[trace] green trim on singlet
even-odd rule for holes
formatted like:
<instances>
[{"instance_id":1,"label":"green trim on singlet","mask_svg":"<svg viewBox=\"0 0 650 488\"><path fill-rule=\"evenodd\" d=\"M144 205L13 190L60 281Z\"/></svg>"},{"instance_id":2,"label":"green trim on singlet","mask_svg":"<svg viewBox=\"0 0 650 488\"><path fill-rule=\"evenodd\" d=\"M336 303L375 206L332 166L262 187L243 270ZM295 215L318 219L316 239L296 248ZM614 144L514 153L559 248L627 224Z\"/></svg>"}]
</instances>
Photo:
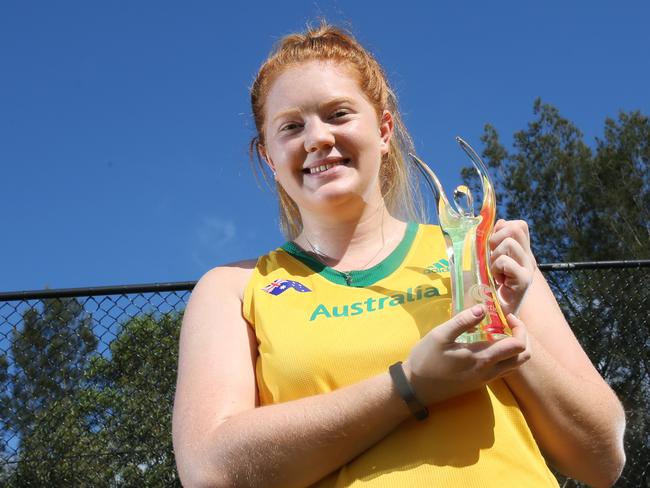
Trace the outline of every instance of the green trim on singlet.
<instances>
[{"instance_id":1,"label":"green trim on singlet","mask_svg":"<svg viewBox=\"0 0 650 488\"><path fill-rule=\"evenodd\" d=\"M405 234L399 245L382 261L369 269L356 271L355 270L344 272L336 270L324 264L306 252L293 242L288 242L281 246L283 250L326 279L336 284L360 288L370 286L394 272L401 264L409 251L417 233L418 225L416 222L408 222Z\"/></svg>"}]
</instances>

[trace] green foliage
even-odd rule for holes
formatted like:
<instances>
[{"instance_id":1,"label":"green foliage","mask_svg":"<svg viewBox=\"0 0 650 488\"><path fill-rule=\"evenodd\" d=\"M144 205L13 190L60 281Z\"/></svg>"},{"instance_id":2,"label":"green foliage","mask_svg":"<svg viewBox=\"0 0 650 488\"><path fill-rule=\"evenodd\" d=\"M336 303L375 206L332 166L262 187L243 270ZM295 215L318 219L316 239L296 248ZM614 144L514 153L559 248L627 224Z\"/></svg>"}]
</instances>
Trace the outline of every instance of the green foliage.
<instances>
[{"instance_id":1,"label":"green foliage","mask_svg":"<svg viewBox=\"0 0 650 488\"><path fill-rule=\"evenodd\" d=\"M5 468L4 477L18 477L25 469L25 460L32 455L30 448L33 438L37 437L44 424L54 425L58 418L50 416L60 403L69 401L84 384L83 366L97 346L97 340L91 329L92 318L84 311L82 306L76 299L66 298L44 299L39 307L33 307L23 312L22 327L12 330L11 357L6 354L0 355L0 380L7 386L0 396L0 411L3 417L3 430L20 441L17 464L15 469ZM4 454L8 458L7 447ZM51 450L47 455L53 455Z\"/></svg>"},{"instance_id":2,"label":"green foliage","mask_svg":"<svg viewBox=\"0 0 650 488\"><path fill-rule=\"evenodd\" d=\"M97 341L91 329L92 320L76 299L43 299L41 312L35 307L27 310L23 315L23 328L13 330L11 349L13 368L9 371L9 358L5 355L0 356L0 374L10 386L0 399L0 408L6 416L6 425L24 438L34 430L36 417L53 403L73 393L79 386L82 379L83 369L78 367L96 349Z\"/></svg>"},{"instance_id":3,"label":"green foliage","mask_svg":"<svg viewBox=\"0 0 650 488\"><path fill-rule=\"evenodd\" d=\"M124 323L106 355L88 355L95 348L96 340L90 328L90 317L84 316L81 306L68 300L67 308L59 309L53 301L45 305L45 312L37 317L30 310L24 315L24 328L15 334L13 352L17 373L11 373L14 396L5 396L3 406L11 405L20 436L20 446L17 465L3 474L4 486L34 486L180 486L175 469L171 438L171 414L175 383L178 341L182 315L174 312L156 316L152 314L137 316ZM43 365L42 356L62 368L60 377L41 378L34 373ZM74 334L49 334L50 329L74 331ZM30 409L16 409L18 401L30 402ZM77 313L62 314L67 309ZM19 347L22 355L15 356ZM57 309L57 315L48 312ZM30 351L31 360L24 351ZM55 346L56 353L48 350Z\"/></svg>"},{"instance_id":4,"label":"green foliage","mask_svg":"<svg viewBox=\"0 0 650 488\"><path fill-rule=\"evenodd\" d=\"M607 231L604 238L594 239L594 256L607 256L612 248L621 257L650 258L650 119L638 112L627 113L620 113L618 121L606 119L603 139L597 140L597 152L589 167L590 175L586 182L591 199L590 204L594 207L593 216L593 225L601 227Z\"/></svg>"},{"instance_id":5,"label":"green foliage","mask_svg":"<svg viewBox=\"0 0 650 488\"><path fill-rule=\"evenodd\" d=\"M157 318L152 315L134 317L125 324L119 336L111 345L111 359L99 358L93 362L88 374L96 386L96 391L106 406L104 412L105 431L119 450L128 453L128 464L117 459L112 471L120 480L120 486L167 486L179 483L176 476L171 436L171 415L175 388L178 340L182 315L177 313L168 313Z\"/></svg>"},{"instance_id":6,"label":"green foliage","mask_svg":"<svg viewBox=\"0 0 650 488\"><path fill-rule=\"evenodd\" d=\"M620 113L617 120L606 119L603 137L596 139L593 149L584 142L582 133L554 107L537 100L533 108L534 118L524 130L514 133L512 150L508 151L500 142L496 128L487 124L482 140L486 146L482 154L494 179L501 215L508 219L525 219L530 226L532 244L538 262L553 262L640 259L650 259L650 119L638 112ZM643 487L646 483L647 460L645 455L650 449L650 359L647 353L650 343L650 325L647 320L647 306L650 301L650 280L647 272L623 269L610 271L547 273L547 277L573 330L596 367L615 390L626 408L628 423L626 438L627 466L617 486ZM473 168L465 168L462 175L475 194L481 194ZM565 486L576 486L569 479ZM570 295L561 290L572 290Z\"/></svg>"},{"instance_id":7,"label":"green foliage","mask_svg":"<svg viewBox=\"0 0 650 488\"><path fill-rule=\"evenodd\" d=\"M582 133L554 107L536 100L533 110L535 118L526 129L513 134L513 152L508 152L499 141L497 129L487 124L482 139L485 145L483 153L486 163L491 168L503 216L509 219L525 219L531 227L533 248L540 261L569 261L643 259L650 258L650 119L638 112L620 113L618 120L606 119L603 139L597 139L594 150L584 142ZM473 169L465 168L461 174L473 190L477 192L477 180Z\"/></svg>"}]
</instances>

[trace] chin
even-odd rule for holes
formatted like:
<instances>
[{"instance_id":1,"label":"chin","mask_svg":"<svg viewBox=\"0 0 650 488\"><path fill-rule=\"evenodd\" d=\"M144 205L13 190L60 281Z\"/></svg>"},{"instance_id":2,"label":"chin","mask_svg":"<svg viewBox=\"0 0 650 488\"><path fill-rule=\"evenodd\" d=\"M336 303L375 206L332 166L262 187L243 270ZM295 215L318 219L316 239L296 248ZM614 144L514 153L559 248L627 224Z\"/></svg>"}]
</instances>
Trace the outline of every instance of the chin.
<instances>
[{"instance_id":1,"label":"chin","mask_svg":"<svg viewBox=\"0 0 650 488\"><path fill-rule=\"evenodd\" d=\"M318 210L345 205L353 205L371 201L374 191L380 192L379 188L375 189L362 184L357 180L348 178L335 181L331 181L315 188L302 187L295 192L296 199L291 195L300 208Z\"/></svg>"},{"instance_id":2,"label":"chin","mask_svg":"<svg viewBox=\"0 0 650 488\"><path fill-rule=\"evenodd\" d=\"M367 201L363 194L357 191L328 191L320 194L312 201L315 205L314 206L318 208L329 208L345 206L349 208L353 206L366 203Z\"/></svg>"}]
</instances>

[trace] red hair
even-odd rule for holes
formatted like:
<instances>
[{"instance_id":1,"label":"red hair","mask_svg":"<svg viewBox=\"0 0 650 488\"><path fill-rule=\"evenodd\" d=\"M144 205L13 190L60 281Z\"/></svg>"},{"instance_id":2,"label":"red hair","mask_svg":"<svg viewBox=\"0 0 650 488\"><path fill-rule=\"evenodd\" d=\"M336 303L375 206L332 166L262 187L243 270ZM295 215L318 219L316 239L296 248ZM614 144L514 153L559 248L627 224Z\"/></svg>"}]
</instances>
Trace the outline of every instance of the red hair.
<instances>
[{"instance_id":1,"label":"red hair","mask_svg":"<svg viewBox=\"0 0 650 488\"><path fill-rule=\"evenodd\" d=\"M347 66L355 76L360 87L380 119L385 109L391 113L394 125L394 134L391 140L389 152L383 160L380 171L381 191L389 211L403 218L421 220L424 214L422 201L418 189L411 176L411 167L407 162L407 152L413 152L412 142L399 114L396 97L389 85L384 72L374 57L350 34L337 27L322 23L317 28L308 27L307 32L287 35L278 44L260 68L251 88L251 103L257 134L250 143L251 156L257 156L262 172L265 166L260 159L260 151L264 146L265 103L271 86L280 74L288 68L310 61L332 61ZM276 184L280 200L280 218L282 231L289 240L295 238L303 227L298 207L281 186Z\"/></svg>"}]
</instances>

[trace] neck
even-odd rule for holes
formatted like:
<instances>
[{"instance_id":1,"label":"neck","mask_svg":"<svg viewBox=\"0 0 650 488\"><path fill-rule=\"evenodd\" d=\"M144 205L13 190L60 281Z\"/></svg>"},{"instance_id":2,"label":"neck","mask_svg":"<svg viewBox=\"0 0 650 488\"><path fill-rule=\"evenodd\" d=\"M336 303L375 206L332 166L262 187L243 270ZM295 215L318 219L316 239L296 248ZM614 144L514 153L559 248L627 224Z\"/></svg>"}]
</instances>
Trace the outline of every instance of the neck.
<instances>
[{"instance_id":1,"label":"neck","mask_svg":"<svg viewBox=\"0 0 650 488\"><path fill-rule=\"evenodd\" d=\"M347 270L366 269L378 263L394 250L404 235L405 223L398 220L389 213L382 200L380 204L373 206L366 206L362 212L355 216L343 216L339 214L329 215L312 215L306 212L301 215L303 222L303 230L295 240L298 245L315 256L325 264L339 270Z\"/></svg>"}]
</instances>

